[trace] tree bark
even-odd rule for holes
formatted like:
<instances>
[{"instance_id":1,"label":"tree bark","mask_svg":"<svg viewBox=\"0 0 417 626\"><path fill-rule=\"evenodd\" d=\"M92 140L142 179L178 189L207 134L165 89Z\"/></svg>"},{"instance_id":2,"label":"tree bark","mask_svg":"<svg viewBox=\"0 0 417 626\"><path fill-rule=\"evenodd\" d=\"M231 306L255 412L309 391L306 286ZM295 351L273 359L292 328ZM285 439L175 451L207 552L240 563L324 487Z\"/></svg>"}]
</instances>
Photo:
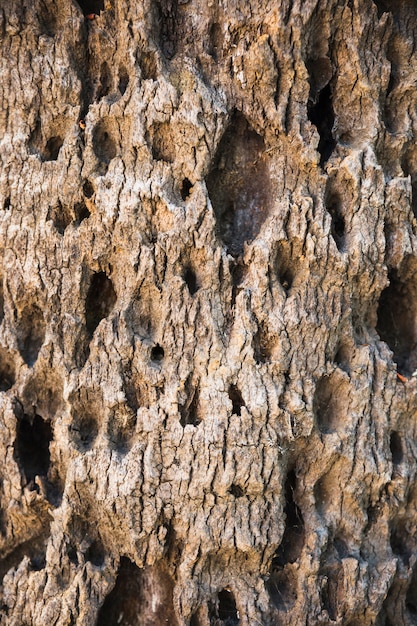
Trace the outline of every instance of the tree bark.
<instances>
[{"instance_id":1,"label":"tree bark","mask_svg":"<svg viewBox=\"0 0 417 626\"><path fill-rule=\"evenodd\" d=\"M0 418L0 623L6 625L244 626L279 625L410 626L417 623L417 529L416 442L417 378L417 76L417 8L413 0L149 0L126 2L119 0L11 0L0 5L1 87L0 136Z\"/></svg>"}]
</instances>

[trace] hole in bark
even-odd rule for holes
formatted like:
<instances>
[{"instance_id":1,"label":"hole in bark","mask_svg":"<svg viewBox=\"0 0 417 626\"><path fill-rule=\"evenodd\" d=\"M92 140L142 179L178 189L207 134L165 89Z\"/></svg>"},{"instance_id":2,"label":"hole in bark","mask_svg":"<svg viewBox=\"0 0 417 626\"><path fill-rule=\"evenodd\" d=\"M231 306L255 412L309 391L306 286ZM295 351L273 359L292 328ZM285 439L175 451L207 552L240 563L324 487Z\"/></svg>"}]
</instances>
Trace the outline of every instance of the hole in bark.
<instances>
[{"instance_id":1,"label":"hole in bark","mask_svg":"<svg viewBox=\"0 0 417 626\"><path fill-rule=\"evenodd\" d=\"M124 95L128 86L129 82L129 75L127 70L122 64L119 68L119 77L118 88L121 95Z\"/></svg>"},{"instance_id":2,"label":"hole in bark","mask_svg":"<svg viewBox=\"0 0 417 626\"><path fill-rule=\"evenodd\" d=\"M271 336L266 328L264 323L260 323L257 331L253 338L253 344L254 356L256 363L267 363L272 361L273 353L275 348L277 344L277 339Z\"/></svg>"},{"instance_id":3,"label":"hole in bark","mask_svg":"<svg viewBox=\"0 0 417 626\"><path fill-rule=\"evenodd\" d=\"M345 220L343 213L343 205L340 195L334 192L327 192L326 208L331 217L331 234L336 244L338 251L343 252L346 248L346 243Z\"/></svg>"},{"instance_id":4,"label":"hole in bark","mask_svg":"<svg viewBox=\"0 0 417 626\"><path fill-rule=\"evenodd\" d=\"M210 612L210 623L220 626L222 623L226 626L238 626L240 622L235 600L233 593L229 589L224 589L218 593L217 604ZM220 620L220 625L218 621L218 620Z\"/></svg>"},{"instance_id":5,"label":"hole in bark","mask_svg":"<svg viewBox=\"0 0 417 626\"><path fill-rule=\"evenodd\" d=\"M100 73L100 83L96 98L97 102L103 98L109 94L112 88L112 75L109 67L106 61L101 64Z\"/></svg>"},{"instance_id":6,"label":"hole in bark","mask_svg":"<svg viewBox=\"0 0 417 626\"><path fill-rule=\"evenodd\" d=\"M332 91L329 83L319 93L318 100L315 104L309 101L308 108L308 118L316 127L320 137L318 148L320 155L320 164L322 168L331 155L336 145L332 132L335 119L332 102Z\"/></svg>"},{"instance_id":7,"label":"hole in bark","mask_svg":"<svg viewBox=\"0 0 417 626\"><path fill-rule=\"evenodd\" d=\"M233 414L240 416L241 414L241 408L245 406L241 393L237 386L230 384L228 392L229 398L232 403L232 410Z\"/></svg>"},{"instance_id":8,"label":"hole in bark","mask_svg":"<svg viewBox=\"0 0 417 626\"><path fill-rule=\"evenodd\" d=\"M296 477L293 469L288 473L285 485L285 506L284 511L286 519L285 528L281 543L274 556L272 563L273 568L278 567L283 568L288 563L294 563L299 559L304 545L305 537L305 532L302 514L300 509L294 500L294 492L296 488Z\"/></svg>"},{"instance_id":9,"label":"hole in bark","mask_svg":"<svg viewBox=\"0 0 417 626\"><path fill-rule=\"evenodd\" d=\"M193 387L190 377L185 384L185 390L187 398L185 404L179 405L180 419L180 424L184 427L188 424L195 426L197 426L201 421L199 414L199 387Z\"/></svg>"},{"instance_id":10,"label":"hole in bark","mask_svg":"<svg viewBox=\"0 0 417 626\"><path fill-rule=\"evenodd\" d=\"M30 559L30 567L32 571L40 571L45 568L46 564L46 550L44 550L44 551L33 554Z\"/></svg>"},{"instance_id":11,"label":"hole in bark","mask_svg":"<svg viewBox=\"0 0 417 626\"><path fill-rule=\"evenodd\" d=\"M156 21L156 27L159 34L159 45L162 52L167 59L171 59L176 53L178 40L177 27L178 0L162 0L155 3Z\"/></svg>"},{"instance_id":12,"label":"hole in bark","mask_svg":"<svg viewBox=\"0 0 417 626\"><path fill-rule=\"evenodd\" d=\"M198 613L194 613L191 618L190 621L190 626L202 626L202 623L199 617Z\"/></svg>"},{"instance_id":13,"label":"hole in bark","mask_svg":"<svg viewBox=\"0 0 417 626\"><path fill-rule=\"evenodd\" d=\"M335 621L338 617L338 595L339 575L341 571L341 566L339 565L328 566L324 571L324 575L323 584L320 595L322 608L327 612L330 620Z\"/></svg>"},{"instance_id":14,"label":"hole in bark","mask_svg":"<svg viewBox=\"0 0 417 626\"><path fill-rule=\"evenodd\" d=\"M56 230L62 235L67 227L72 221L73 217L69 207L67 206L63 206L59 201L58 204L48 209L47 220L51 220Z\"/></svg>"},{"instance_id":15,"label":"hole in bark","mask_svg":"<svg viewBox=\"0 0 417 626\"><path fill-rule=\"evenodd\" d=\"M187 267L184 272L183 278L188 288L190 295L194 295L199 289L200 288L198 284L197 278L195 273L192 269L191 267Z\"/></svg>"},{"instance_id":16,"label":"hole in bark","mask_svg":"<svg viewBox=\"0 0 417 626\"><path fill-rule=\"evenodd\" d=\"M28 483L34 480L36 476L47 476L50 463L50 458L49 445L52 440L53 436L51 425L49 421L44 420L38 415L31 417L23 413L22 416L17 416L15 450L15 459L20 466Z\"/></svg>"},{"instance_id":17,"label":"hole in bark","mask_svg":"<svg viewBox=\"0 0 417 626\"><path fill-rule=\"evenodd\" d=\"M94 410L89 407L81 407L78 409L73 410L72 417L73 419L70 428L71 439L78 449L82 451L89 450L97 437L99 428L97 416Z\"/></svg>"},{"instance_id":18,"label":"hole in bark","mask_svg":"<svg viewBox=\"0 0 417 626\"><path fill-rule=\"evenodd\" d=\"M101 11L104 11L104 0L77 0L77 3L80 7L84 15L93 14L99 15Z\"/></svg>"},{"instance_id":19,"label":"hole in bark","mask_svg":"<svg viewBox=\"0 0 417 626\"><path fill-rule=\"evenodd\" d=\"M15 365L14 360L11 354L4 348L0 347L0 393L8 390L14 385L15 381Z\"/></svg>"},{"instance_id":20,"label":"hole in bark","mask_svg":"<svg viewBox=\"0 0 417 626\"><path fill-rule=\"evenodd\" d=\"M338 365L340 369L348 373L350 371L350 367L351 351L348 345L343 343L339 343L334 357L334 363Z\"/></svg>"},{"instance_id":21,"label":"hole in bark","mask_svg":"<svg viewBox=\"0 0 417 626\"><path fill-rule=\"evenodd\" d=\"M317 382L313 402L313 409L319 431L325 434L333 432L341 425L343 413L343 398L341 397L343 390L340 385L338 387L334 376L324 376Z\"/></svg>"},{"instance_id":22,"label":"hole in bark","mask_svg":"<svg viewBox=\"0 0 417 626\"><path fill-rule=\"evenodd\" d=\"M397 431L392 431L390 438L390 448L392 459L392 463L396 465L401 464L403 460L403 449L401 439Z\"/></svg>"},{"instance_id":23,"label":"hole in bark","mask_svg":"<svg viewBox=\"0 0 417 626\"><path fill-rule=\"evenodd\" d=\"M95 191L93 186L91 182L87 180L87 181L84 182L83 187L83 193L86 198L89 199L94 195Z\"/></svg>"},{"instance_id":24,"label":"hole in bark","mask_svg":"<svg viewBox=\"0 0 417 626\"><path fill-rule=\"evenodd\" d=\"M64 142L63 138L58 136L54 136L49 139L46 144L44 152L42 156L44 161L53 161L57 160L60 150Z\"/></svg>"},{"instance_id":25,"label":"hole in bark","mask_svg":"<svg viewBox=\"0 0 417 626\"><path fill-rule=\"evenodd\" d=\"M282 241L277 244L274 254L274 271L286 295L288 295L291 289L296 273L295 263L293 259L293 252L288 241Z\"/></svg>"},{"instance_id":26,"label":"hole in bark","mask_svg":"<svg viewBox=\"0 0 417 626\"><path fill-rule=\"evenodd\" d=\"M142 582L141 570L131 561L125 557L121 558L116 581L114 588L107 596L99 612L97 622L97 626L114 626L119 624L133 626L140 626L142 622L141 616L143 611L142 600Z\"/></svg>"},{"instance_id":27,"label":"hole in bark","mask_svg":"<svg viewBox=\"0 0 417 626\"><path fill-rule=\"evenodd\" d=\"M142 79L145 80L152 80L156 81L158 77L158 68L155 53L151 51L142 52L138 60L141 69Z\"/></svg>"},{"instance_id":28,"label":"hole in bark","mask_svg":"<svg viewBox=\"0 0 417 626\"><path fill-rule=\"evenodd\" d=\"M25 362L31 367L36 361L40 350L45 338L45 323L42 311L35 305L28 305L23 311L17 323L17 335L18 347L21 355Z\"/></svg>"},{"instance_id":29,"label":"hole in bark","mask_svg":"<svg viewBox=\"0 0 417 626\"><path fill-rule=\"evenodd\" d=\"M216 63L222 55L223 41L223 31L221 25L216 22L210 25L208 43L208 52Z\"/></svg>"},{"instance_id":30,"label":"hole in bark","mask_svg":"<svg viewBox=\"0 0 417 626\"><path fill-rule=\"evenodd\" d=\"M111 134L110 125L107 120L101 120L95 127L93 131L92 142L94 152L96 156L103 164L108 165L113 158L115 158L117 153L116 144Z\"/></svg>"},{"instance_id":31,"label":"hole in bark","mask_svg":"<svg viewBox=\"0 0 417 626\"><path fill-rule=\"evenodd\" d=\"M235 497L235 498L239 498L243 496L244 495L244 491L240 486L236 484L232 484L230 488L229 489L229 493Z\"/></svg>"},{"instance_id":32,"label":"hole in bark","mask_svg":"<svg viewBox=\"0 0 417 626\"><path fill-rule=\"evenodd\" d=\"M377 315L377 324L376 329L382 341L386 342L393 353L393 359L396 364L400 373L406 376L411 375L417 367L415 346L417 338L417 330L415 324L415 320L417 316L417 286L415 276L417 269L417 261L409 256L403 263L399 271L391 270L388 276L390 284L382 293L380 297Z\"/></svg>"},{"instance_id":33,"label":"hole in bark","mask_svg":"<svg viewBox=\"0 0 417 626\"><path fill-rule=\"evenodd\" d=\"M160 362L163 360L164 356L164 349L158 344L152 348L151 353L151 360L155 362Z\"/></svg>"},{"instance_id":34,"label":"hole in bark","mask_svg":"<svg viewBox=\"0 0 417 626\"><path fill-rule=\"evenodd\" d=\"M100 541L96 540L91 543L85 554L85 560L91 562L95 567L100 567L104 564L105 558L105 551L104 547Z\"/></svg>"},{"instance_id":35,"label":"hole in bark","mask_svg":"<svg viewBox=\"0 0 417 626\"><path fill-rule=\"evenodd\" d=\"M152 155L155 160L161 160L169 163L173 163L175 159L177 149L172 134L171 126L167 121L162 123L154 123L150 128L148 134L148 141L152 148Z\"/></svg>"},{"instance_id":36,"label":"hole in bark","mask_svg":"<svg viewBox=\"0 0 417 626\"><path fill-rule=\"evenodd\" d=\"M70 544L68 548L67 553L68 558L70 562L76 565L78 565L79 561L78 558L77 549L74 545Z\"/></svg>"},{"instance_id":37,"label":"hole in bark","mask_svg":"<svg viewBox=\"0 0 417 626\"><path fill-rule=\"evenodd\" d=\"M183 201L186 201L189 197L193 187L193 185L189 180L188 178L184 178L181 189L181 196Z\"/></svg>"},{"instance_id":38,"label":"hole in bark","mask_svg":"<svg viewBox=\"0 0 417 626\"><path fill-rule=\"evenodd\" d=\"M86 326L88 332L91 338L101 320L109 316L116 302L117 297L111 281L104 272L100 272L93 275L87 295L85 308Z\"/></svg>"},{"instance_id":39,"label":"hole in bark","mask_svg":"<svg viewBox=\"0 0 417 626\"><path fill-rule=\"evenodd\" d=\"M295 603L297 591L296 590L296 582L293 572L282 570L272 571L272 572L265 585L271 600L275 607L280 610L286 612L290 610Z\"/></svg>"},{"instance_id":40,"label":"hole in bark","mask_svg":"<svg viewBox=\"0 0 417 626\"><path fill-rule=\"evenodd\" d=\"M85 219L89 219L87 218L91 215L89 210L84 202L79 202L74 206L74 210L77 224L79 225Z\"/></svg>"},{"instance_id":41,"label":"hole in bark","mask_svg":"<svg viewBox=\"0 0 417 626\"><path fill-rule=\"evenodd\" d=\"M4 202L3 207L4 210L9 210L11 205L11 198L9 197L7 197Z\"/></svg>"},{"instance_id":42,"label":"hole in bark","mask_svg":"<svg viewBox=\"0 0 417 626\"><path fill-rule=\"evenodd\" d=\"M242 254L245 242L251 242L258 234L263 223L268 216L271 195L268 166L265 160L265 145L262 137L255 132L241 113L235 112L220 142L209 174L206 179L207 188L217 221L217 234L231 255L236 257Z\"/></svg>"},{"instance_id":43,"label":"hole in bark","mask_svg":"<svg viewBox=\"0 0 417 626\"><path fill-rule=\"evenodd\" d=\"M390 542L391 548L394 554L402 559L402 560L408 567L410 558L413 553L413 547L408 545L409 530L407 528L407 522L400 521L400 522L396 524L394 528L392 528L390 535Z\"/></svg>"}]
</instances>

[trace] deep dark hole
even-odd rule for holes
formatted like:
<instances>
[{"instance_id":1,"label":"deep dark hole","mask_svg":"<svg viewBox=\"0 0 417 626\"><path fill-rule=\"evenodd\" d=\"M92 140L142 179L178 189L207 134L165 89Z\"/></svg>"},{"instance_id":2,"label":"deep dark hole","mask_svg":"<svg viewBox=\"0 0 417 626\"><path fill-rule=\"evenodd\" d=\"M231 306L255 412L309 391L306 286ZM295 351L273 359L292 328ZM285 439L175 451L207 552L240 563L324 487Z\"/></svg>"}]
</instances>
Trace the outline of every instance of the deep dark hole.
<instances>
[{"instance_id":1,"label":"deep dark hole","mask_svg":"<svg viewBox=\"0 0 417 626\"><path fill-rule=\"evenodd\" d=\"M100 567L104 564L105 558L105 551L103 545L98 541L93 541L89 548L86 550L85 557L86 561L90 561L94 566Z\"/></svg>"},{"instance_id":2,"label":"deep dark hole","mask_svg":"<svg viewBox=\"0 0 417 626\"><path fill-rule=\"evenodd\" d=\"M143 593L141 575L141 570L132 562L126 556L121 558L116 581L114 588L107 596L99 612L96 624L98 626L138 626L143 623L141 617L143 613L142 598Z\"/></svg>"},{"instance_id":3,"label":"deep dark hole","mask_svg":"<svg viewBox=\"0 0 417 626\"><path fill-rule=\"evenodd\" d=\"M382 292L380 297L377 314L377 324L376 329L382 341L387 343L393 353L393 359L396 364L400 373L407 376L411 374L413 368L409 366L408 359L415 343L415 308L413 302L414 297L410 290L411 286L399 280L396 270L392 270L389 274L390 285Z\"/></svg>"},{"instance_id":4,"label":"deep dark hole","mask_svg":"<svg viewBox=\"0 0 417 626\"><path fill-rule=\"evenodd\" d=\"M188 178L185 178L182 183L181 192L181 196L183 200L184 201L185 201L189 198L193 185L189 180Z\"/></svg>"},{"instance_id":5,"label":"deep dark hole","mask_svg":"<svg viewBox=\"0 0 417 626\"><path fill-rule=\"evenodd\" d=\"M397 465L401 463L403 459L403 451L401 439L398 432L392 431L390 438L390 448L392 459L393 464Z\"/></svg>"},{"instance_id":6,"label":"deep dark hole","mask_svg":"<svg viewBox=\"0 0 417 626\"><path fill-rule=\"evenodd\" d=\"M104 272L100 272L93 275L87 295L85 308L86 326L89 335L92 336L100 321L108 316L111 312L116 302L117 297L111 281Z\"/></svg>"},{"instance_id":7,"label":"deep dark hole","mask_svg":"<svg viewBox=\"0 0 417 626\"><path fill-rule=\"evenodd\" d=\"M392 551L395 555L400 557L404 563L408 566L409 562L412 552L408 547L405 538L409 535L404 527L400 530L403 532L398 532L396 528L391 531L390 538L390 543Z\"/></svg>"},{"instance_id":8,"label":"deep dark hole","mask_svg":"<svg viewBox=\"0 0 417 626\"><path fill-rule=\"evenodd\" d=\"M194 271L189 267L185 269L184 276L183 276L185 283L186 283L190 294L193 295L198 291L199 287L196 275Z\"/></svg>"},{"instance_id":9,"label":"deep dark hole","mask_svg":"<svg viewBox=\"0 0 417 626\"><path fill-rule=\"evenodd\" d=\"M343 251L345 248L346 239L345 241L345 220L342 211L342 206L341 201L339 197L333 196L328 202L326 207L332 219L331 226L331 233L334 240L339 251Z\"/></svg>"},{"instance_id":10,"label":"deep dark hole","mask_svg":"<svg viewBox=\"0 0 417 626\"><path fill-rule=\"evenodd\" d=\"M244 491L239 485L233 484L232 484L229 490L229 491L235 498L239 498L243 496L244 495Z\"/></svg>"},{"instance_id":11,"label":"deep dark hole","mask_svg":"<svg viewBox=\"0 0 417 626\"><path fill-rule=\"evenodd\" d=\"M281 284L287 294L288 294L292 286L293 280L293 275L291 271L289 270L285 270L285 269L281 272L279 272L278 277Z\"/></svg>"},{"instance_id":12,"label":"deep dark hole","mask_svg":"<svg viewBox=\"0 0 417 626\"><path fill-rule=\"evenodd\" d=\"M191 383L187 382L186 387L188 397L185 404L179 406L180 418L180 424L184 427L188 424L195 426L197 426L201 421L199 414L199 391L198 387L193 388Z\"/></svg>"},{"instance_id":13,"label":"deep dark hole","mask_svg":"<svg viewBox=\"0 0 417 626\"><path fill-rule=\"evenodd\" d=\"M4 202L3 207L4 210L9 210L11 205L11 198L9 197L7 197Z\"/></svg>"},{"instance_id":14,"label":"deep dark hole","mask_svg":"<svg viewBox=\"0 0 417 626\"><path fill-rule=\"evenodd\" d=\"M223 33L220 24L216 22L211 24L209 32L209 45L208 52L216 63L222 54L222 49Z\"/></svg>"},{"instance_id":15,"label":"deep dark hole","mask_svg":"<svg viewBox=\"0 0 417 626\"><path fill-rule=\"evenodd\" d=\"M77 223L79 224L85 219L86 219L90 216L90 212L85 203L84 202L80 202L75 205L74 209Z\"/></svg>"},{"instance_id":16,"label":"deep dark hole","mask_svg":"<svg viewBox=\"0 0 417 626\"><path fill-rule=\"evenodd\" d=\"M289 574L281 570L272 573L270 577L266 582L265 585L273 605L280 610L288 611L294 603L296 594L295 587Z\"/></svg>"},{"instance_id":17,"label":"deep dark hole","mask_svg":"<svg viewBox=\"0 0 417 626\"><path fill-rule=\"evenodd\" d=\"M218 618L224 622L228 626L234 626L239 624L239 619L236 604L233 593L226 589L224 589L218 593Z\"/></svg>"},{"instance_id":18,"label":"deep dark hole","mask_svg":"<svg viewBox=\"0 0 417 626\"><path fill-rule=\"evenodd\" d=\"M76 546L70 545L67 552L68 558L72 564L78 565L78 558Z\"/></svg>"},{"instance_id":19,"label":"deep dark hole","mask_svg":"<svg viewBox=\"0 0 417 626\"><path fill-rule=\"evenodd\" d=\"M50 463L50 457L49 446L53 436L51 425L49 421L44 420L38 414L32 418L25 414L17 420L15 451L18 461L28 483L34 480L35 476L47 476Z\"/></svg>"},{"instance_id":20,"label":"deep dark hole","mask_svg":"<svg viewBox=\"0 0 417 626\"><path fill-rule=\"evenodd\" d=\"M30 566L32 571L39 571L45 568L46 564L46 553L42 552L44 553L39 553L32 556L30 560Z\"/></svg>"},{"instance_id":21,"label":"deep dark hole","mask_svg":"<svg viewBox=\"0 0 417 626\"><path fill-rule=\"evenodd\" d=\"M104 0L76 0L81 9L84 15L95 13L95 14L99 15L101 11L104 11Z\"/></svg>"},{"instance_id":22,"label":"deep dark hole","mask_svg":"<svg viewBox=\"0 0 417 626\"><path fill-rule=\"evenodd\" d=\"M121 95L124 95L128 86L129 82L129 76L127 71L125 67L124 66L120 66L119 71L119 77L118 88Z\"/></svg>"},{"instance_id":23,"label":"deep dark hole","mask_svg":"<svg viewBox=\"0 0 417 626\"><path fill-rule=\"evenodd\" d=\"M320 137L318 149L321 156L320 161L322 168L331 155L336 145L332 132L335 119L332 103L332 94L330 84L326 85L319 94L318 102L314 104L310 102L307 109L308 118L316 127Z\"/></svg>"},{"instance_id":24,"label":"deep dark hole","mask_svg":"<svg viewBox=\"0 0 417 626\"><path fill-rule=\"evenodd\" d=\"M296 488L296 478L294 470L288 473L285 485L285 500L286 502L284 510L286 521L285 528L282 541L276 552L272 561L272 569L284 567L288 563L294 563L300 556L304 543L305 535L304 524L302 514L300 509L294 501L294 492Z\"/></svg>"},{"instance_id":25,"label":"deep dark hole","mask_svg":"<svg viewBox=\"0 0 417 626\"><path fill-rule=\"evenodd\" d=\"M240 391L236 385L230 385L228 392L229 398L232 402L232 407L233 413L239 416L241 415L241 408L245 405Z\"/></svg>"},{"instance_id":26,"label":"deep dark hole","mask_svg":"<svg viewBox=\"0 0 417 626\"><path fill-rule=\"evenodd\" d=\"M63 138L56 136L50 138L47 142L45 147L44 158L45 161L52 161L57 160L59 153L64 141Z\"/></svg>"},{"instance_id":27,"label":"deep dark hole","mask_svg":"<svg viewBox=\"0 0 417 626\"><path fill-rule=\"evenodd\" d=\"M194 613L191 618L190 622L190 626L201 626L201 623L197 613Z\"/></svg>"},{"instance_id":28,"label":"deep dark hole","mask_svg":"<svg viewBox=\"0 0 417 626\"><path fill-rule=\"evenodd\" d=\"M349 551L348 547L346 543L342 538L338 537L337 536L334 540L334 546L336 550L337 554L341 559L346 557L349 556Z\"/></svg>"},{"instance_id":29,"label":"deep dark hole","mask_svg":"<svg viewBox=\"0 0 417 626\"><path fill-rule=\"evenodd\" d=\"M91 182L87 180L87 181L84 182L83 188L83 192L84 196L88 199L90 199L94 194L95 193L94 188Z\"/></svg>"},{"instance_id":30,"label":"deep dark hole","mask_svg":"<svg viewBox=\"0 0 417 626\"><path fill-rule=\"evenodd\" d=\"M155 362L160 362L163 360L164 356L164 349L158 344L152 348L151 353L151 360Z\"/></svg>"},{"instance_id":31,"label":"deep dark hole","mask_svg":"<svg viewBox=\"0 0 417 626\"><path fill-rule=\"evenodd\" d=\"M336 588L336 585L331 572L329 572L328 578L322 589L321 596L321 602L323 607L328 613L330 620L335 621L337 618Z\"/></svg>"},{"instance_id":32,"label":"deep dark hole","mask_svg":"<svg viewBox=\"0 0 417 626\"><path fill-rule=\"evenodd\" d=\"M72 215L68 207L64 206L58 201L58 204L49 208L47 216L47 219L52 221L57 231L62 235L72 220Z\"/></svg>"},{"instance_id":33,"label":"deep dark hole","mask_svg":"<svg viewBox=\"0 0 417 626\"><path fill-rule=\"evenodd\" d=\"M333 432L337 424L339 408L333 391L333 387L331 377L327 376L324 376L317 382L313 400L313 408L319 430L325 434Z\"/></svg>"}]
</instances>

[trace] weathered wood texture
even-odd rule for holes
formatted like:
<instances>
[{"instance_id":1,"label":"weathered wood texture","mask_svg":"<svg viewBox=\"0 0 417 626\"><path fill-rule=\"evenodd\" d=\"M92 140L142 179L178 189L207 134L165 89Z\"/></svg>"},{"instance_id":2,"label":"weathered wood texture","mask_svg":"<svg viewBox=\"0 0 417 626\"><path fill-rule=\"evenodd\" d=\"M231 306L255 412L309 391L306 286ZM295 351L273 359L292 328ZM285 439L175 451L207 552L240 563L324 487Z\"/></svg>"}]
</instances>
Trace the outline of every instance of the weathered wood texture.
<instances>
[{"instance_id":1,"label":"weathered wood texture","mask_svg":"<svg viewBox=\"0 0 417 626\"><path fill-rule=\"evenodd\" d=\"M414 0L82 0L3 0L0 4L1 67L0 164L1 324L0 328L1 624L9 626L49 625L212 626L298 625L391 626L417 624L417 486L416 479L417 337L417 6Z\"/></svg>"}]
</instances>

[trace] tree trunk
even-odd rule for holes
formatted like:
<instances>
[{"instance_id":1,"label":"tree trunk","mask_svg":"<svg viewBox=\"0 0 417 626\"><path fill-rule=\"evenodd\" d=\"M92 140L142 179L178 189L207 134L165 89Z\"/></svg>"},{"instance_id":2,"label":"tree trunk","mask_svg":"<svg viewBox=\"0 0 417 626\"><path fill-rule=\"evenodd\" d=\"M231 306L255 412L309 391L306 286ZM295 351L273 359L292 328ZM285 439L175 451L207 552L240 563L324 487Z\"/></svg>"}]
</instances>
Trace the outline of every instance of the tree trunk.
<instances>
[{"instance_id":1,"label":"tree trunk","mask_svg":"<svg viewBox=\"0 0 417 626\"><path fill-rule=\"evenodd\" d=\"M0 5L1 63L0 239L1 243L0 410L1 507L0 534L1 625L216 626L297 625L392 626L417 624L417 486L416 479L417 341L417 9L414 0L142 0L10 0Z\"/></svg>"}]
</instances>

